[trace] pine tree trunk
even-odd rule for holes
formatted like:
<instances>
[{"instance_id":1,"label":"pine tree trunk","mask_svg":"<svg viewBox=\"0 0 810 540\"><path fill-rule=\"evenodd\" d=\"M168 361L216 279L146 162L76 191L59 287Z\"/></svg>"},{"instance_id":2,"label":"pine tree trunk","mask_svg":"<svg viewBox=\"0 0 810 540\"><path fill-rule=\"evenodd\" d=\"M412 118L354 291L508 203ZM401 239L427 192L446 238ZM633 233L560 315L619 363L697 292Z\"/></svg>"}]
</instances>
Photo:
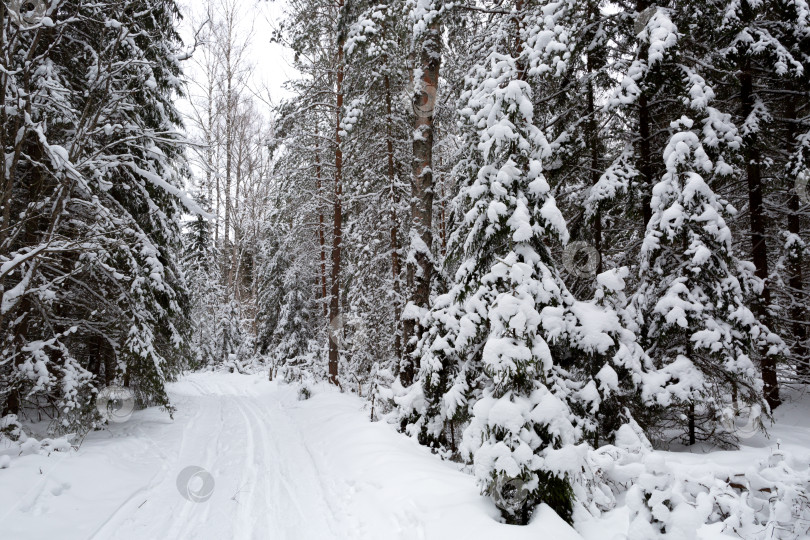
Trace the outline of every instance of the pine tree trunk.
<instances>
[{"instance_id":1,"label":"pine tree trunk","mask_svg":"<svg viewBox=\"0 0 810 540\"><path fill-rule=\"evenodd\" d=\"M771 300L771 291L767 280L769 275L768 266L761 169L761 157L756 133L748 136L745 142L744 157L748 189L752 256L757 275L764 283L761 302L757 302L756 309L761 321L770 326L768 310ZM776 361L773 356L762 356L761 363L764 398L773 410L781 403L777 378ZM740 93L742 118L744 122L754 110L755 97L753 91L753 78L750 65L746 64L741 68L739 78L741 87Z\"/></svg>"},{"instance_id":2,"label":"pine tree trunk","mask_svg":"<svg viewBox=\"0 0 810 540\"><path fill-rule=\"evenodd\" d=\"M803 278L803 255L801 250L797 250L790 258L788 266L789 276L789 285L794 296L798 296L798 300L792 302L791 318L793 322L793 334L795 341L792 353L798 360L797 367L797 375L805 384L810 384L810 367L808 357L807 341L808 337L808 327L807 306L801 299L805 297ZM799 236L801 229L801 219L799 197L794 191L790 196L789 203L788 231L793 235Z\"/></svg>"},{"instance_id":3,"label":"pine tree trunk","mask_svg":"<svg viewBox=\"0 0 810 540\"><path fill-rule=\"evenodd\" d=\"M10 204L13 188L13 177L12 172L9 167L3 167L3 173L2 198L0 202L3 208L2 223L0 227L0 254L5 255L7 251L6 240L10 230L10 223L11 209ZM8 117L8 111L6 106L8 75L4 72L0 74L0 147L5 153L6 145L6 130L10 128ZM6 14L5 9L5 4L0 3L0 20L5 21ZM0 32L0 50L5 50L5 32ZM3 280L0 278L0 287L4 286Z\"/></svg>"},{"instance_id":4,"label":"pine tree trunk","mask_svg":"<svg viewBox=\"0 0 810 540\"><path fill-rule=\"evenodd\" d=\"M341 144L341 126L343 101L344 59L343 45L344 41L343 33L339 29L337 49L336 98L335 129L335 164L333 241L331 257L332 266L331 273L330 321L337 321L340 317L340 276L342 237L342 172L343 158ZM337 339L329 339L329 358L328 365L329 379L332 384L338 384L338 372L339 352ZM339 18L343 16L344 2L340 0L338 5L339 11Z\"/></svg>"},{"instance_id":5,"label":"pine tree trunk","mask_svg":"<svg viewBox=\"0 0 810 540\"><path fill-rule=\"evenodd\" d=\"M230 245L230 227L232 168L232 132L233 128L232 123L232 84L231 75L228 74L226 95L225 140L226 165L225 169L225 206L224 229L222 255L223 259L222 263L223 277L226 286L230 286Z\"/></svg>"},{"instance_id":6,"label":"pine tree trunk","mask_svg":"<svg viewBox=\"0 0 810 540\"><path fill-rule=\"evenodd\" d=\"M694 403L690 403L689 407L688 418L688 427L689 445L694 445L696 442L696 427L695 408Z\"/></svg>"},{"instance_id":7,"label":"pine tree trunk","mask_svg":"<svg viewBox=\"0 0 810 540\"><path fill-rule=\"evenodd\" d=\"M387 115L386 130L387 171L390 189L391 204L390 215L391 224L390 229L390 238L392 281L394 296L393 303L395 327L394 350L395 359L401 362L402 354L402 333L400 324L401 310L400 299L401 291L400 283L401 269L399 255L397 209L399 198L396 188L396 183L393 136L391 127L393 122L393 113L390 78L387 73L384 77L385 94Z\"/></svg>"},{"instance_id":8,"label":"pine tree trunk","mask_svg":"<svg viewBox=\"0 0 810 540\"><path fill-rule=\"evenodd\" d=\"M241 228L236 225L239 225L240 191L242 179L242 172L243 148L242 139L239 144L233 144L237 153L234 169L235 179L235 192L233 200L233 215L234 223L233 227L234 239L231 249L231 261L229 281L233 289L233 295L241 309L243 299L241 294L240 277L240 266L242 238L241 235Z\"/></svg>"},{"instance_id":9,"label":"pine tree trunk","mask_svg":"<svg viewBox=\"0 0 810 540\"><path fill-rule=\"evenodd\" d=\"M447 210L445 179L444 179L440 182L441 190L441 215L440 231L441 237L441 252L442 258L446 257L447 251L447 229L448 225L447 220ZM441 161L440 166L441 168Z\"/></svg>"},{"instance_id":10,"label":"pine tree trunk","mask_svg":"<svg viewBox=\"0 0 810 540\"><path fill-rule=\"evenodd\" d=\"M639 138L638 143L639 159L638 168L643 182L642 213L643 217L642 232L645 230L652 216L651 201L651 195L653 179L652 176L652 169L650 131L650 115L647 95L642 93L639 99Z\"/></svg>"},{"instance_id":11,"label":"pine tree trunk","mask_svg":"<svg viewBox=\"0 0 810 540\"><path fill-rule=\"evenodd\" d=\"M433 183L432 158L434 139L434 116L441 59L441 40L439 24L434 21L428 28L423 39L421 55L422 72L419 92L414 95L414 123L412 195L411 204L411 248L407 269L407 280L411 294L411 305L421 310L429 307L433 268L430 251L432 245ZM403 385L410 385L419 366L419 359L413 356L417 339L417 322L411 313L404 321L403 328L406 356L402 361L401 378Z\"/></svg>"}]
</instances>

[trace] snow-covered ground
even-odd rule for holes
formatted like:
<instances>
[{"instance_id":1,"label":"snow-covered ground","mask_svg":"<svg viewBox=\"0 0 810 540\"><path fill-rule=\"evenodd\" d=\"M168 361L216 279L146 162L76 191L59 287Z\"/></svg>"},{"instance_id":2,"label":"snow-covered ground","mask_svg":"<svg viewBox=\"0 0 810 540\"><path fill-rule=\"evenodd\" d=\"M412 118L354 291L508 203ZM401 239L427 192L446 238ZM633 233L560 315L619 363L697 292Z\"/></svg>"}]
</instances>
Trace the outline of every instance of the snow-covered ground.
<instances>
[{"instance_id":1,"label":"snow-covered ground","mask_svg":"<svg viewBox=\"0 0 810 540\"><path fill-rule=\"evenodd\" d=\"M298 401L295 388L265 381L265 377L207 373L190 375L171 386L170 394L178 410L173 420L155 408L137 412L128 421L88 435L78 452L23 456L12 460L9 468L0 470L0 537L11 539L255 539L323 539L536 538L540 531L560 540L579 536L546 507L529 528L498 524L496 508L480 496L472 478L382 423L369 423L361 400L329 389L318 390L309 401ZM197 503L182 497L177 478L189 465L204 468L214 481L210 499ZM192 479L191 493L205 493L205 472Z\"/></svg>"},{"instance_id":2,"label":"snow-covered ground","mask_svg":"<svg viewBox=\"0 0 810 540\"><path fill-rule=\"evenodd\" d=\"M513 539L532 538L600 540L622 538L627 527L629 513L622 507L594 521L579 523L580 535L543 506L527 528L498 523L496 506L479 495L474 479L384 424L368 422L363 401L329 388L317 388L313 398L299 402L295 387L267 382L264 377L200 372L171 385L170 394L178 410L173 420L156 408L137 412L128 421L88 435L78 451L13 456L8 467L0 470L0 537L15 540L40 539L298 539ZM738 468L766 456L778 444L799 459L810 461L810 409L796 401L781 408L771 439L755 438L742 451L703 453L661 453L666 460L695 475L721 467ZM702 538L724 538L716 527L704 527Z\"/></svg>"}]
</instances>

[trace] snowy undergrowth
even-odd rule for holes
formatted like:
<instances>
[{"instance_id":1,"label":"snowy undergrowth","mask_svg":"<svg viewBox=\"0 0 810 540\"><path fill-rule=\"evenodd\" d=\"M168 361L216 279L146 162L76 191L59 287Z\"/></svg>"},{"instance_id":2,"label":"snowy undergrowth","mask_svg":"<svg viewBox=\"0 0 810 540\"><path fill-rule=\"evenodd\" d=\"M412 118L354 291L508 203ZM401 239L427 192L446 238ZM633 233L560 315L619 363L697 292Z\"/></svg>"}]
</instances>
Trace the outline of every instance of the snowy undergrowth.
<instances>
[{"instance_id":1,"label":"snowy undergrowth","mask_svg":"<svg viewBox=\"0 0 810 540\"><path fill-rule=\"evenodd\" d=\"M578 487L579 500L585 501L578 516L578 524L583 532L599 530L601 521L615 512L621 512L627 522L626 539L643 540L655 538L679 539L737 537L748 539L771 539L806 538L810 528L810 473L806 451L795 453L765 445L750 459L742 458L752 453L745 450L691 455L705 458L702 466L687 465L675 453L654 451L628 426L624 426L617 437L617 446L606 446L588 453L588 468Z\"/></svg>"},{"instance_id":2,"label":"snowy undergrowth","mask_svg":"<svg viewBox=\"0 0 810 540\"><path fill-rule=\"evenodd\" d=\"M34 454L49 455L53 452L70 452L73 448L71 441L76 437L72 434L57 438L46 437L42 438L31 437L30 430L24 429L22 425L14 414L0 418L0 469L4 469L10 466L12 456L20 456L28 454Z\"/></svg>"}]
</instances>

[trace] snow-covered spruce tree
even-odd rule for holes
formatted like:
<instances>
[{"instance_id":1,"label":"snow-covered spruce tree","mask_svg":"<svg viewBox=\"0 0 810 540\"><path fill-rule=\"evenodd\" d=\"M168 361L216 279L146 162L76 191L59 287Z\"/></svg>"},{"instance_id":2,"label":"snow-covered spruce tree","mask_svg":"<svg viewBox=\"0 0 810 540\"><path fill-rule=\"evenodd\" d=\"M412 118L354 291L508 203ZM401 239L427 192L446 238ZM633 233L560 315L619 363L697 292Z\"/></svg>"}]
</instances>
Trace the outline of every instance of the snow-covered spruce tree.
<instances>
[{"instance_id":1,"label":"snow-covered spruce tree","mask_svg":"<svg viewBox=\"0 0 810 540\"><path fill-rule=\"evenodd\" d=\"M258 270L258 281L257 310L256 321L259 353L269 359L269 376L271 380L275 377L275 366L272 360L274 348L277 344L274 334L280 319L280 313L283 297L282 285L284 276L284 271L287 266L283 252L279 249L281 245L281 239L271 232L262 242L259 248L261 264ZM270 223L275 222L271 216Z\"/></svg>"},{"instance_id":2,"label":"snow-covered spruce tree","mask_svg":"<svg viewBox=\"0 0 810 540\"><path fill-rule=\"evenodd\" d=\"M214 366L219 356L218 337L219 326L217 313L220 308L221 290L214 243L212 235L213 223L199 214L186 224L183 239L184 248L183 259L183 266L189 290L189 312L190 326L188 367L196 369ZM205 197L197 197L197 201L201 208L209 209Z\"/></svg>"},{"instance_id":3,"label":"snow-covered spruce tree","mask_svg":"<svg viewBox=\"0 0 810 540\"><path fill-rule=\"evenodd\" d=\"M554 239L567 240L568 233L542 172L542 160L548 152L547 142L533 122L531 89L525 68L527 55L522 26L507 18L494 30L486 60L470 72L467 91L462 95L463 141L468 153L457 169L462 187L457 199L458 227L451 238L451 256L458 266L450 292L439 298L421 324L427 330L422 343L421 391L411 392L401 404L416 412L415 421L408 429L435 438L442 436L445 422L472 417L464 433L462 453L474 461L476 475L483 491L503 503L519 481L527 496L517 504L499 504L508 521L525 523L535 505L545 502L570 522L573 500L569 477L577 467L575 444L581 439L580 420L573 416L567 404L570 392L565 373L556 366L548 343L561 325L559 308L573 301L553 266L546 243ZM512 49L517 32L519 47Z\"/></svg>"},{"instance_id":4,"label":"snow-covered spruce tree","mask_svg":"<svg viewBox=\"0 0 810 540\"><path fill-rule=\"evenodd\" d=\"M806 2L782 0L774 3L773 13L781 15L774 26L778 28L779 40L796 60L801 59L801 69L793 62L793 68L772 83L768 91L782 95L779 117L784 118L783 146L787 150L786 155L776 151L775 145L771 148L775 155L765 162L781 166L778 171L782 187L788 192L786 204L775 206L786 210L787 231L781 231L782 260L777 261L776 267L783 274L776 294L785 298L781 303L790 307L790 324L783 326L772 325L785 340L790 348L795 377L806 384L810 384L810 297L807 262L810 258L810 196L810 118L803 113L810 105L810 8Z\"/></svg>"},{"instance_id":5,"label":"snow-covered spruce tree","mask_svg":"<svg viewBox=\"0 0 810 540\"><path fill-rule=\"evenodd\" d=\"M240 305L234 298L224 300L218 312L219 319L218 324L219 333L217 345L218 349L218 359L221 366L232 372L244 373L244 364L245 358L241 355L243 342L245 338L243 328L243 319Z\"/></svg>"},{"instance_id":6,"label":"snow-covered spruce tree","mask_svg":"<svg viewBox=\"0 0 810 540\"><path fill-rule=\"evenodd\" d=\"M594 448L613 443L620 427L637 421L644 428L650 423L647 418L649 401L644 395L644 390L655 384L651 361L637 340L638 326L628 305L629 301L625 292L630 271L626 266L597 274L594 298L588 301L574 300L568 309L566 333L577 349L551 348L573 381L577 381L577 390L570 399L573 412L583 419L583 431L588 441Z\"/></svg>"},{"instance_id":7,"label":"snow-covered spruce tree","mask_svg":"<svg viewBox=\"0 0 810 540\"><path fill-rule=\"evenodd\" d=\"M309 126L311 130L308 136L318 141L309 146L304 157L310 176L313 168L321 172L316 175L332 213L323 212L324 222L320 222L320 230L331 230L331 246L329 253L328 295L323 295L328 307L327 321L339 321L343 319L345 285L344 250L344 207L347 175L344 169L353 156L345 152L349 126L354 120L348 99L353 91L354 75L346 60L345 46L354 6L341 0L337 2L318 0L295 0L290 3L280 36L295 52L295 66L304 76L296 81L294 88L297 94L287 105L292 114L286 122L301 121L306 114L315 115L316 119ZM344 359L335 340L327 340L329 377L331 384L339 384L339 366ZM326 254L324 234L322 253ZM325 261L321 268L326 271Z\"/></svg>"},{"instance_id":8,"label":"snow-covered spruce tree","mask_svg":"<svg viewBox=\"0 0 810 540\"><path fill-rule=\"evenodd\" d=\"M289 378L297 378L305 371L322 376L326 348L328 313L328 269L326 215L329 200L325 187L328 178L324 160L323 140L318 133L320 125L325 119L318 109L303 101L312 89L311 84L321 91L320 81L303 80L294 82L293 88L301 94L281 107L275 137L277 145L273 162L273 177L272 212L263 226L264 232L258 258L261 262L257 269L259 282L257 318L259 351L270 363L270 377L284 370Z\"/></svg>"},{"instance_id":9,"label":"snow-covered spruce tree","mask_svg":"<svg viewBox=\"0 0 810 540\"><path fill-rule=\"evenodd\" d=\"M163 383L179 369L185 330L183 277L177 262L180 240L178 197L195 207L180 191L182 160L181 139L175 131L180 119L171 100L179 93L178 39L173 26L178 13L174 2L162 0L92 3L65 1L50 3L45 17L38 24L18 26L2 7L4 34L0 140L9 164L3 171L3 224L0 228L0 257L3 298L0 322L4 363L0 368L2 412L18 414L40 407L59 419L60 427L69 428L71 416L93 400L92 388L114 383L132 386L140 402L168 405Z\"/></svg>"},{"instance_id":10,"label":"snow-covered spruce tree","mask_svg":"<svg viewBox=\"0 0 810 540\"><path fill-rule=\"evenodd\" d=\"M748 186L738 205L748 209L745 222L746 247L756 268L757 276L765 282L763 292L752 306L758 317L783 336L791 347L789 359L793 365L764 358L762 369L766 399L773 409L780 403L779 380L791 378L807 379L810 374L808 340L810 324L807 311L808 294L803 277L806 273L807 209L796 189L799 175L807 170L806 154L810 128L805 111L810 103L810 9L806 0L774 0L769 2L723 1L713 10L716 30L711 64L729 95L723 97L732 105L729 109L742 137L739 159L740 175ZM789 317L781 316L787 310Z\"/></svg>"},{"instance_id":11,"label":"snow-covered spruce tree","mask_svg":"<svg viewBox=\"0 0 810 540\"><path fill-rule=\"evenodd\" d=\"M627 144L615 136L629 126L623 111L607 106L603 96L617 92L615 72L627 58L621 51L626 44L615 41L627 27L627 14L613 12L597 1L565 1L546 6L527 39L535 50L529 61L529 73L538 77L533 94L534 109L539 118L535 123L549 126L545 131L551 150L544 163L544 172L562 212L571 215L568 225L573 239L587 241L599 256L592 275L578 275L570 270L565 273L568 286L589 296L595 284L596 291L592 301L574 302L566 319L569 334L583 345L580 351L559 350L558 361L582 386L572 403L575 411L587 420L585 428L588 438L594 446L612 442L616 430L635 416L644 417L645 405L637 388L649 381L644 375L650 363L634 336L635 323L627 311L626 280L635 268L634 250L627 249L638 235L637 227L627 224L632 218L625 198L632 180L637 174ZM612 263L620 267L612 271L601 272Z\"/></svg>"},{"instance_id":12,"label":"snow-covered spruce tree","mask_svg":"<svg viewBox=\"0 0 810 540\"><path fill-rule=\"evenodd\" d=\"M302 369L314 374L315 362L318 358L319 348L315 339L322 318L316 296L317 270L310 246L300 240L294 231L306 230L303 220L310 219L310 215L302 214L293 218L292 226L277 225L285 234L278 255L285 259L284 267L275 269L282 275L278 293L282 294L277 313L278 318L270 338L273 345L270 354L271 369L283 369L287 380L300 379Z\"/></svg>"},{"instance_id":13,"label":"snow-covered spruce tree","mask_svg":"<svg viewBox=\"0 0 810 540\"><path fill-rule=\"evenodd\" d=\"M588 145L598 144L604 147L606 155L597 169L600 173L584 200L584 219L595 223L594 241L599 227L595 222L600 216L604 219L605 237L616 243L616 252L613 258L617 266L629 266L635 276L638 265L638 252L650 214L651 189L662 173L662 164L659 158L667 142L667 127L670 121L679 118L691 85L683 68L702 56L703 43L711 41L704 34L695 39L687 61L679 56L681 44L680 25L691 30L697 35L706 27L699 2L651 2L647 0L622 5L621 11L605 15L609 39L605 44L606 70L610 80L603 80L603 86L596 87L598 96L605 96L594 109L606 123L599 130L600 138ZM597 246L604 255L606 246ZM721 140L726 133L720 132L718 136Z\"/></svg>"},{"instance_id":14,"label":"snow-covered spruce tree","mask_svg":"<svg viewBox=\"0 0 810 540\"><path fill-rule=\"evenodd\" d=\"M642 249L640 284L633 300L641 328L641 342L655 362L659 388L649 397L661 406L661 420L657 426L659 437L668 437L667 428L678 430L674 436L685 436L690 445L701 439L725 444L736 442L733 433L726 433L721 422L733 418L742 407L755 423L769 413L761 395L761 382L753 360L760 351L776 355L782 348L781 340L758 321L748 306L751 297L762 292L762 283L755 277L753 266L738 259L733 252L731 232L724 218L736 211L714 193L704 177L711 178L717 169L704 150L691 118L684 117L672 125L673 133L663 155L666 172L653 189L652 216Z\"/></svg>"},{"instance_id":15,"label":"snow-covered spruce tree","mask_svg":"<svg viewBox=\"0 0 810 540\"><path fill-rule=\"evenodd\" d=\"M623 245L638 232L635 227L625 225L627 206L593 187L604 181L607 167L622 153L623 145L614 140L615 131L627 127L625 120L613 110L606 110L604 96L615 88L616 57L620 57L616 40L623 28L624 17L605 9L605 3L599 0L557 2L547 7L539 29L533 38L542 43L549 42L532 66L543 74L543 84L538 86L534 96L535 110L542 115L552 153L544 172L557 198L559 206L566 218L573 241L587 242L599 255L594 273L579 275L569 271L565 281L573 293L591 294L594 289L594 276L609 266L609 260L617 260L619 266L632 264Z\"/></svg>"}]
</instances>

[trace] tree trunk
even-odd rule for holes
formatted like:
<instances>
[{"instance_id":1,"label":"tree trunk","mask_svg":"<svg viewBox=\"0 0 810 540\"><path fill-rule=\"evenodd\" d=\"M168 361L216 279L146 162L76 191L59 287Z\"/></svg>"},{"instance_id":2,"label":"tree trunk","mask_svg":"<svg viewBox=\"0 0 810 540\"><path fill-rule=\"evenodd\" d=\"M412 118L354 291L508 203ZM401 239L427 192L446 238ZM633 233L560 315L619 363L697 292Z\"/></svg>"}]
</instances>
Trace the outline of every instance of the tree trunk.
<instances>
[{"instance_id":1,"label":"tree trunk","mask_svg":"<svg viewBox=\"0 0 810 540\"><path fill-rule=\"evenodd\" d=\"M599 157L601 148L599 143L598 128L598 122L596 116L596 112L594 90L592 81L593 71L590 54L587 61L588 66L589 78L587 88L587 111L589 118L587 126L588 132L587 136L589 142L591 157L590 169L591 185L594 186L598 183L600 176L600 170ZM599 255L598 265L596 271L597 275L603 272L603 257L601 211L598 205L594 212L593 221L593 235L594 247Z\"/></svg>"},{"instance_id":2,"label":"tree trunk","mask_svg":"<svg viewBox=\"0 0 810 540\"><path fill-rule=\"evenodd\" d=\"M440 226L441 242L441 252L442 258L446 257L447 251L447 229L448 225L447 220L447 212L446 185L445 187L446 175L440 183L441 187L441 222Z\"/></svg>"},{"instance_id":3,"label":"tree trunk","mask_svg":"<svg viewBox=\"0 0 810 540\"><path fill-rule=\"evenodd\" d=\"M234 240L231 249L231 259L229 279L233 292L232 293L241 309L243 299L241 293L240 275L241 267L240 263L241 257L242 242L241 225L239 216L240 206L240 191L242 180L242 166L244 145L244 141L240 136L239 144L234 144L236 155L236 163L234 164L235 182L235 192L233 200L233 212L232 218L234 221L233 228ZM236 133L234 137L236 142Z\"/></svg>"},{"instance_id":4,"label":"tree trunk","mask_svg":"<svg viewBox=\"0 0 810 540\"><path fill-rule=\"evenodd\" d=\"M434 116L441 59L441 37L438 22L434 21L428 28L422 42L421 61L422 71L419 91L415 93L413 102L414 114L413 166L411 212L411 239L407 270L407 280L411 294L410 306L416 311L426 310L429 306L433 266L430 251L432 243L433 185L432 158L434 139ZM403 326L403 335L406 353L403 361L400 375L403 385L410 386L419 367L419 359L414 356L415 346L418 339L416 314L412 312L406 314Z\"/></svg>"},{"instance_id":5,"label":"tree trunk","mask_svg":"<svg viewBox=\"0 0 810 540\"><path fill-rule=\"evenodd\" d=\"M807 346L808 331L807 322L807 308L803 300L805 296L803 280L803 249L791 246L788 255L789 286L791 293L791 308L792 330L795 342L791 352L796 361L796 372L797 378L806 384L810 382L810 369ZM795 180L788 169L788 177L785 182L790 191L788 203L788 232L796 238L800 238L801 228L800 197L794 185ZM789 160L796 150L797 115L795 99L788 97L786 110L787 128L786 139Z\"/></svg>"},{"instance_id":6,"label":"tree trunk","mask_svg":"<svg viewBox=\"0 0 810 540\"><path fill-rule=\"evenodd\" d=\"M214 227L214 245L218 245L219 235L218 231L219 227L219 178L218 174L214 175L213 170L215 165L214 156L214 82L213 75L208 74L207 101L207 121L205 137L207 146L205 151L206 161L206 189L210 195L212 195L210 203L212 207L216 206L215 222ZM212 177L216 176L215 187ZM213 189L215 193L211 193Z\"/></svg>"},{"instance_id":7,"label":"tree trunk","mask_svg":"<svg viewBox=\"0 0 810 540\"><path fill-rule=\"evenodd\" d=\"M342 237L342 164L343 158L341 144L341 126L343 99L344 59L343 47L345 38L339 28L338 32L336 89L335 138L335 166L334 189L334 213L331 280L330 315L330 324L340 319L340 276ZM329 379L332 384L338 384L338 372L339 352L337 339L331 338L329 342L329 360L328 365ZM340 0L338 5L339 11L339 18L343 17L344 1Z\"/></svg>"},{"instance_id":8,"label":"tree trunk","mask_svg":"<svg viewBox=\"0 0 810 540\"><path fill-rule=\"evenodd\" d=\"M232 78L229 72L227 81L225 123L225 151L226 155L225 186L225 206L224 229L222 255L223 259L222 264L224 283L229 286L230 264L230 219L231 203L232 143L233 118L232 103Z\"/></svg>"},{"instance_id":9,"label":"tree trunk","mask_svg":"<svg viewBox=\"0 0 810 540\"><path fill-rule=\"evenodd\" d=\"M638 142L639 160L638 168L642 179L643 189L642 205L643 219L642 232L646 230L647 225L651 219L652 215L651 202L651 195L653 178L652 171L650 131L650 115L647 95L642 93L639 99L639 138Z\"/></svg>"},{"instance_id":10,"label":"tree trunk","mask_svg":"<svg viewBox=\"0 0 810 540\"><path fill-rule=\"evenodd\" d=\"M324 317L328 317L327 290L326 255L325 228L325 219L321 202L322 192L322 169L320 159L320 148L316 147L316 167L317 189L318 213L319 220L318 233L320 248L320 258L321 262L320 266L321 298L323 305L323 311Z\"/></svg>"},{"instance_id":11,"label":"tree trunk","mask_svg":"<svg viewBox=\"0 0 810 540\"><path fill-rule=\"evenodd\" d=\"M648 95L642 90L638 103L638 114L639 128L637 145L639 158L638 169L641 176L643 193L642 198L642 214L643 218L642 229L642 237L652 216L651 203L651 195L653 180L653 174L651 144L651 131L650 127L651 119L650 115ZM648 0L638 0L636 10L640 14L651 5ZM639 59L647 56L648 45L643 42L640 46Z\"/></svg>"},{"instance_id":12,"label":"tree trunk","mask_svg":"<svg viewBox=\"0 0 810 540\"><path fill-rule=\"evenodd\" d=\"M399 198L396 188L396 183L393 136L391 126L393 122L391 87L389 75L385 74L384 79L387 119L386 128L387 171L389 182L391 203L390 214L390 238L392 281L394 295L393 303L395 327L394 346L394 353L396 361L401 361L402 355L402 333L400 324L401 310L400 298L401 294L400 280L401 270L399 255L397 209Z\"/></svg>"},{"instance_id":13,"label":"tree trunk","mask_svg":"<svg viewBox=\"0 0 810 540\"><path fill-rule=\"evenodd\" d=\"M694 445L696 442L696 427L695 408L694 403L690 403L689 407L688 420L688 429L689 445Z\"/></svg>"},{"instance_id":14,"label":"tree trunk","mask_svg":"<svg viewBox=\"0 0 810 540\"><path fill-rule=\"evenodd\" d=\"M767 255L766 233L763 200L763 190L761 174L761 158L758 142L757 133L746 136L744 153L745 165L748 188L750 221L752 256L757 276L763 281L764 287L760 301L756 305L756 311L762 322L768 324L769 318L768 310L771 302L771 291L767 280L769 275ZM776 361L774 357L765 355L761 359L764 398L772 409L781 404L776 369ZM753 78L749 64L745 64L740 71L740 94L742 118L744 122L753 111L755 100L753 89Z\"/></svg>"},{"instance_id":15,"label":"tree trunk","mask_svg":"<svg viewBox=\"0 0 810 540\"><path fill-rule=\"evenodd\" d=\"M808 336L807 305L801 300L805 297L802 267L803 263L803 255L802 250L796 249L790 255L788 264L789 278L789 285L793 295L799 297L791 302L791 318L793 322L793 333L795 341L792 352L797 361L797 377L806 384L810 384L810 367L808 357L807 340ZM791 195L789 201L788 230L791 235L799 236L801 225L800 207L798 194L794 191Z\"/></svg>"}]
</instances>

